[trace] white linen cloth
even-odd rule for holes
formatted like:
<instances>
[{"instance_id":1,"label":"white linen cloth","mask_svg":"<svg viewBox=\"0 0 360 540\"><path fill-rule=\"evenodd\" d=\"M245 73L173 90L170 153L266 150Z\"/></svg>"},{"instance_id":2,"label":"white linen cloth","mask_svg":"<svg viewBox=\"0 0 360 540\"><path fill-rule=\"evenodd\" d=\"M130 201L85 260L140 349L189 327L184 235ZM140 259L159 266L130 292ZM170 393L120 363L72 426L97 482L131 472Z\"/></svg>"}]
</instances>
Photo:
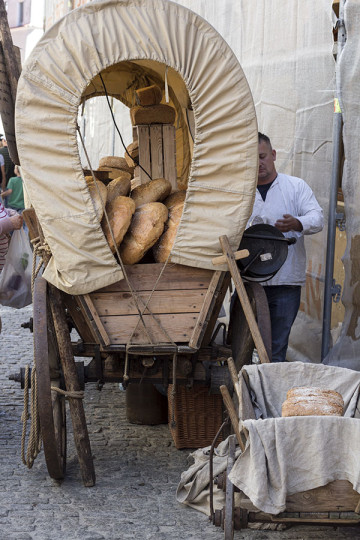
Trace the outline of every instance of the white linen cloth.
<instances>
[{"instance_id":1,"label":"white linen cloth","mask_svg":"<svg viewBox=\"0 0 360 540\"><path fill-rule=\"evenodd\" d=\"M256 401L257 420L243 420L243 426L250 432L245 451L237 460L229 476L230 480L249 497L252 503L260 510L274 514L285 510L287 495L316 488L335 480L348 480L356 491L360 492L360 419L351 417L355 414L359 395L360 373L348 369L295 362L246 366L242 369L248 373L251 394ZM286 398L286 391L295 386L314 386L338 391L342 394L345 405L344 417L317 416L281 418L281 404Z\"/></svg>"},{"instance_id":2,"label":"white linen cloth","mask_svg":"<svg viewBox=\"0 0 360 540\"><path fill-rule=\"evenodd\" d=\"M305 285L306 255L304 241L304 235L309 235L321 231L324 223L323 212L312 191L305 181L299 178L279 173L267 193L265 202L257 189L252 214L248 222L249 226L259 218L265 223L272 225L285 214L289 214L300 220L304 230L300 232L292 231L284 234L287 238L295 237L297 240L295 244L289 246L287 259L284 264L272 279L266 282L263 286L274 285Z\"/></svg>"}]
</instances>

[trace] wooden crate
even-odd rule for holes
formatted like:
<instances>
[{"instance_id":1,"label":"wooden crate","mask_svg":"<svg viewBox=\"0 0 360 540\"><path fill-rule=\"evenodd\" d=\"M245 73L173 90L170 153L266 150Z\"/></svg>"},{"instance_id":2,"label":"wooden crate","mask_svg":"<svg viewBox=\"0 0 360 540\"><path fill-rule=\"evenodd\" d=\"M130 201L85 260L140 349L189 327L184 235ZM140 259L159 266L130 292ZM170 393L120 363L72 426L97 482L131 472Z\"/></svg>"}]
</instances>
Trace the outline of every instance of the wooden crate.
<instances>
[{"instance_id":1,"label":"wooden crate","mask_svg":"<svg viewBox=\"0 0 360 540\"><path fill-rule=\"evenodd\" d=\"M134 138L138 138L139 148L139 175L141 184L145 183L149 181L149 176L153 179L160 178L164 178L170 181L173 191L177 189L176 155L175 132L175 126L166 124L153 124L151 125L142 125L134 126ZM145 171L150 175L148 176Z\"/></svg>"},{"instance_id":2,"label":"wooden crate","mask_svg":"<svg viewBox=\"0 0 360 540\"><path fill-rule=\"evenodd\" d=\"M223 421L223 409L222 396L219 394L211 394L208 386L204 385L194 385L191 389L177 384L174 399L172 395L173 384L168 386L168 410L169 428L175 444L176 448L200 448L211 445ZM222 441L222 434L219 435L218 442ZM175 423L173 426L173 419Z\"/></svg>"}]
</instances>

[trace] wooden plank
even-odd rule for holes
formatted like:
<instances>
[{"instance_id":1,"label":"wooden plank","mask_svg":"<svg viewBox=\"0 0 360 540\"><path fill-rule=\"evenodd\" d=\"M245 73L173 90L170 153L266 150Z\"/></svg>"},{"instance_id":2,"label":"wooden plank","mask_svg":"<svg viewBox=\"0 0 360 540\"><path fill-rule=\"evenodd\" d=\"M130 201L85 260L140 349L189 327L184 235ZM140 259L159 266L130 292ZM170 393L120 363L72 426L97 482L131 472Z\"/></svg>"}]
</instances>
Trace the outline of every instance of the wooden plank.
<instances>
[{"instance_id":1,"label":"wooden plank","mask_svg":"<svg viewBox=\"0 0 360 540\"><path fill-rule=\"evenodd\" d=\"M197 318L197 314L163 314L156 317L168 333L174 342L188 342L195 326ZM112 344L124 344L128 343L132 333L139 319L139 316L133 315L126 316L100 317ZM166 343L170 342L150 315L144 315L145 324L154 342ZM148 344L149 340L140 321L130 343L141 343Z\"/></svg>"},{"instance_id":2,"label":"wooden plank","mask_svg":"<svg viewBox=\"0 0 360 540\"><path fill-rule=\"evenodd\" d=\"M52 313L64 378L67 392L78 392L81 390L76 367L72 350L72 346L64 308L60 291L54 286L49 283L49 295L51 311ZM84 485L89 487L95 485L95 474L84 409L83 400L72 397L69 397L69 404L72 422L75 445L77 450L80 468Z\"/></svg>"},{"instance_id":3,"label":"wooden plank","mask_svg":"<svg viewBox=\"0 0 360 540\"><path fill-rule=\"evenodd\" d=\"M95 307L89 294L86 294L81 296L88 309L90 314L90 319L92 318L100 336L103 345L110 345L110 340L108 335L104 327ZM81 302L81 297L80 300Z\"/></svg>"},{"instance_id":4,"label":"wooden plank","mask_svg":"<svg viewBox=\"0 0 360 540\"><path fill-rule=\"evenodd\" d=\"M354 510L359 499L359 494L353 490L351 483L346 480L337 480L324 486L287 496L286 503L286 511L293 511L304 512L309 511L314 512L329 511L349 511Z\"/></svg>"},{"instance_id":5,"label":"wooden plank","mask_svg":"<svg viewBox=\"0 0 360 540\"><path fill-rule=\"evenodd\" d=\"M151 173L151 167L150 144L150 139L149 126L145 125L139 125L137 127L139 146L139 165L141 165L140 170L140 180L141 184L146 183L152 178Z\"/></svg>"},{"instance_id":6,"label":"wooden plank","mask_svg":"<svg viewBox=\"0 0 360 540\"><path fill-rule=\"evenodd\" d=\"M208 346L210 342L213 334L214 328L217 322L220 310L224 300L226 292L230 285L231 279L230 273L226 272L221 287L214 304L209 313L209 318L205 332L200 347Z\"/></svg>"},{"instance_id":7,"label":"wooden plank","mask_svg":"<svg viewBox=\"0 0 360 540\"><path fill-rule=\"evenodd\" d=\"M78 333L81 339L86 343L91 343L95 341L97 343L98 339L92 328L88 317L85 317L80 305L78 301L79 297L70 295L65 293L62 293L63 302L69 313L72 319Z\"/></svg>"},{"instance_id":8,"label":"wooden plank","mask_svg":"<svg viewBox=\"0 0 360 540\"><path fill-rule=\"evenodd\" d=\"M253 312L242 280L235 260L233 252L231 249L228 238L225 236L221 236L219 240L228 264L231 275L234 281L235 287L251 332L261 363L269 363L269 359Z\"/></svg>"},{"instance_id":9,"label":"wooden plank","mask_svg":"<svg viewBox=\"0 0 360 540\"><path fill-rule=\"evenodd\" d=\"M189 346L196 348L198 348L201 342L203 337L206 330L208 320L217 298L218 291L221 284L225 276L225 272L215 271L213 275L207 291L205 299L193 334L190 339Z\"/></svg>"},{"instance_id":10,"label":"wooden plank","mask_svg":"<svg viewBox=\"0 0 360 540\"><path fill-rule=\"evenodd\" d=\"M164 167L164 177L171 182L174 191L177 190L177 181L176 158L175 126L170 125L163 125L163 145Z\"/></svg>"},{"instance_id":11,"label":"wooden plank","mask_svg":"<svg viewBox=\"0 0 360 540\"><path fill-rule=\"evenodd\" d=\"M93 339L92 339L95 343L103 345L103 346L111 344L107 335L106 339L107 343L105 344L102 336L99 330L98 324L97 324L92 315L91 311L88 306L88 303L84 299L84 295L78 295L76 298L79 307L84 318L87 322ZM101 327L103 327L101 320L100 322ZM105 334L107 332L104 330Z\"/></svg>"},{"instance_id":12,"label":"wooden plank","mask_svg":"<svg viewBox=\"0 0 360 540\"><path fill-rule=\"evenodd\" d=\"M206 293L202 288L198 290L191 290L185 291L181 290L167 291L155 291L152 295L148 306L153 314L170 313L199 313L203 304ZM91 292L91 298L97 312L101 316L130 315L137 315L138 311L133 296L128 292L106 293ZM143 309L149 298L151 292L146 292L137 295L144 301L139 303L140 308Z\"/></svg>"},{"instance_id":13,"label":"wooden plank","mask_svg":"<svg viewBox=\"0 0 360 540\"><path fill-rule=\"evenodd\" d=\"M25 223L27 226L29 230L29 236L30 240L34 240L32 239L39 237L38 223L36 214L34 208L26 208L22 213Z\"/></svg>"},{"instance_id":14,"label":"wooden plank","mask_svg":"<svg viewBox=\"0 0 360 540\"><path fill-rule=\"evenodd\" d=\"M221 384L220 389L226 408L228 412L231 423L239 445L243 453L245 451L245 447L241 437L241 434L239 428L239 420L236 414L235 408L232 399L226 386Z\"/></svg>"},{"instance_id":15,"label":"wooden plank","mask_svg":"<svg viewBox=\"0 0 360 540\"><path fill-rule=\"evenodd\" d=\"M163 178L164 173L163 164L163 145L162 130L162 126L158 124L150 125L150 136L151 170L151 175L153 179L159 178Z\"/></svg>"},{"instance_id":16,"label":"wooden plank","mask_svg":"<svg viewBox=\"0 0 360 540\"><path fill-rule=\"evenodd\" d=\"M235 252L234 251L234 256L235 260L240 260L240 259L248 257L250 253L247 249L242 249L244 250L239 250ZM212 263L214 266L222 264L226 264L227 260L225 255L221 255L212 259Z\"/></svg>"},{"instance_id":17,"label":"wooden plank","mask_svg":"<svg viewBox=\"0 0 360 540\"><path fill-rule=\"evenodd\" d=\"M9 26L4 0L0 0L0 42L1 46L0 57L0 113L5 133L11 159L16 164L20 164L15 137L14 115L17 85L21 70L21 64L19 51L17 47L14 47Z\"/></svg>"},{"instance_id":18,"label":"wooden plank","mask_svg":"<svg viewBox=\"0 0 360 540\"><path fill-rule=\"evenodd\" d=\"M213 275L213 271L185 266L168 264L161 277L156 287L156 290L172 290L179 289L183 290L196 289L207 289ZM157 280L163 266L162 263L148 264L126 265L125 270L132 286L135 290L144 291L151 291ZM101 292L130 291L125 279L113 284L98 290L97 293Z\"/></svg>"}]
</instances>

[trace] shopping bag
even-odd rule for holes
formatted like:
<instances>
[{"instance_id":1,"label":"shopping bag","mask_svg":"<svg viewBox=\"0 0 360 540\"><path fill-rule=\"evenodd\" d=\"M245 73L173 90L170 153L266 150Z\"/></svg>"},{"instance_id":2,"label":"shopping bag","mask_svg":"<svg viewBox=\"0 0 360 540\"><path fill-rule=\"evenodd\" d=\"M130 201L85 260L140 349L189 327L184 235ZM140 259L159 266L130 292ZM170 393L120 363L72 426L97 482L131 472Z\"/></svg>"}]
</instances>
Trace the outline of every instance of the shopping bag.
<instances>
[{"instance_id":1,"label":"shopping bag","mask_svg":"<svg viewBox=\"0 0 360 540\"><path fill-rule=\"evenodd\" d=\"M32 258L33 256L30 243L26 232L22 228L13 232L10 240L9 247L6 257L5 264L0 275L0 304L15 308L22 308L32 303L31 285L32 269Z\"/></svg>"}]
</instances>

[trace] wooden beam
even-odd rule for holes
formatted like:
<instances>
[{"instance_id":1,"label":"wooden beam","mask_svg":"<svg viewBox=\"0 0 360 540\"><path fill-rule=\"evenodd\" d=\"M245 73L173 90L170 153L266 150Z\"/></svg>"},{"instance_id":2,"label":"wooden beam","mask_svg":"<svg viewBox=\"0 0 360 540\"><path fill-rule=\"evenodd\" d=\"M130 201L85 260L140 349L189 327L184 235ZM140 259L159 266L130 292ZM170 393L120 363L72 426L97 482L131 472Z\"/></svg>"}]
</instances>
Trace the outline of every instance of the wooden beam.
<instances>
[{"instance_id":1,"label":"wooden beam","mask_svg":"<svg viewBox=\"0 0 360 540\"><path fill-rule=\"evenodd\" d=\"M227 236L221 236L219 240L224 254L226 257L229 269L234 282L237 293L250 329L261 363L269 363L269 359L261 335L248 297L235 260L234 254L229 243Z\"/></svg>"},{"instance_id":2,"label":"wooden beam","mask_svg":"<svg viewBox=\"0 0 360 540\"><path fill-rule=\"evenodd\" d=\"M20 163L16 145L14 120L15 114L15 105L17 89L17 85L21 70L21 64L17 47L15 48L12 41L4 0L0 0L0 112L11 159L14 163L19 165Z\"/></svg>"}]
</instances>

